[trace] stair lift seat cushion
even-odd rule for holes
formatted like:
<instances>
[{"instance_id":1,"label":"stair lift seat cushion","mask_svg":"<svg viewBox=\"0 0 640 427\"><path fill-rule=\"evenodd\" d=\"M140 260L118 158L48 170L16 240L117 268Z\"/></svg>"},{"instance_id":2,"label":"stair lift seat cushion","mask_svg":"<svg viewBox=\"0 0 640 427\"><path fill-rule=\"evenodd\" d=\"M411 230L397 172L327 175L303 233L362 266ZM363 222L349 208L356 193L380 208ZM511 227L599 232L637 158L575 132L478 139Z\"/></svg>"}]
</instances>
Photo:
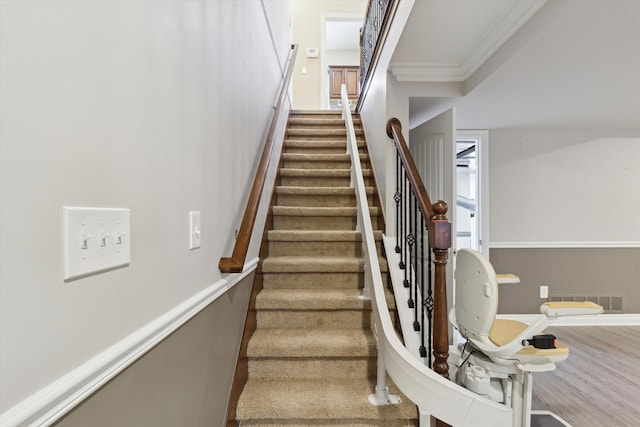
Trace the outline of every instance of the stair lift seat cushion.
<instances>
[{"instance_id":1,"label":"stair lift seat cushion","mask_svg":"<svg viewBox=\"0 0 640 427\"><path fill-rule=\"evenodd\" d=\"M550 362L555 363L562 362L568 357L569 349L558 341L556 339L556 348L548 349L541 349L530 346L525 346L512 357L508 359L515 359L524 364L537 364ZM489 335L489 338L495 345L500 347L509 343L529 327L526 323L508 319L495 319L494 323Z\"/></svg>"}]
</instances>

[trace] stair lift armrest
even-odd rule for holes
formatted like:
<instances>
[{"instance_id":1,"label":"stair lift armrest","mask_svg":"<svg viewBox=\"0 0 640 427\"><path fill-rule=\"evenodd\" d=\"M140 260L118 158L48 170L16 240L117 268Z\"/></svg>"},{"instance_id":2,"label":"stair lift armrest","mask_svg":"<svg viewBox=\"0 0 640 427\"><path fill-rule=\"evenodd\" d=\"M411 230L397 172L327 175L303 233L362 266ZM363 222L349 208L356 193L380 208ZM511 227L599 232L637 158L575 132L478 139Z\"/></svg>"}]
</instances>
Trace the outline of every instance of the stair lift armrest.
<instances>
[{"instance_id":1,"label":"stair lift armrest","mask_svg":"<svg viewBox=\"0 0 640 427\"><path fill-rule=\"evenodd\" d=\"M517 276L513 274L507 273L503 274L496 274L496 282L499 284L519 284L521 279Z\"/></svg>"},{"instance_id":2,"label":"stair lift armrest","mask_svg":"<svg viewBox=\"0 0 640 427\"><path fill-rule=\"evenodd\" d=\"M583 315L594 315L603 313L603 307L592 302L586 301L582 302L562 301L547 302L542 304L539 311L544 315L551 318L556 317Z\"/></svg>"}]
</instances>

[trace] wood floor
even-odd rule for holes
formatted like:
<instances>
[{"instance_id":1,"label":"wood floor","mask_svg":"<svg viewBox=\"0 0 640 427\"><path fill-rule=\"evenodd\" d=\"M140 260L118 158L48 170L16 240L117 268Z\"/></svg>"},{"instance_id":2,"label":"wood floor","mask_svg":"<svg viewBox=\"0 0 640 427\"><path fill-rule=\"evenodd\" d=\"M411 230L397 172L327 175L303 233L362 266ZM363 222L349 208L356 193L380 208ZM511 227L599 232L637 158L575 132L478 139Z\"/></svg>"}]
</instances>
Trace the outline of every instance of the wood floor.
<instances>
[{"instance_id":1,"label":"wood floor","mask_svg":"<svg viewBox=\"0 0 640 427\"><path fill-rule=\"evenodd\" d=\"M640 326L621 327L617 326L588 327L559 327L547 328L544 332L553 334L570 349L569 357L565 362L559 363L554 371L534 374L532 408L549 410L559 415L574 427L593 427L597 426L640 427Z\"/></svg>"}]
</instances>

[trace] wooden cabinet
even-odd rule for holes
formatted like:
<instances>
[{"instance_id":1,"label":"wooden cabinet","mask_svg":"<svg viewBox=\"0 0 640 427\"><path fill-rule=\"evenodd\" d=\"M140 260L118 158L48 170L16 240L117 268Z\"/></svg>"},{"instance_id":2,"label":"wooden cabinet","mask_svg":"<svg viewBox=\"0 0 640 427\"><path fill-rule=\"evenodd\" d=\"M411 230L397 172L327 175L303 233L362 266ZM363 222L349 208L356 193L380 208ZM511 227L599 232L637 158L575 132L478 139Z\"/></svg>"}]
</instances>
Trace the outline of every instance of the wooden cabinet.
<instances>
[{"instance_id":1,"label":"wooden cabinet","mask_svg":"<svg viewBox=\"0 0 640 427\"><path fill-rule=\"evenodd\" d=\"M330 98L341 98L341 86L343 83L346 85L349 98L356 98L359 96L360 76L360 66L329 66L330 94Z\"/></svg>"}]
</instances>

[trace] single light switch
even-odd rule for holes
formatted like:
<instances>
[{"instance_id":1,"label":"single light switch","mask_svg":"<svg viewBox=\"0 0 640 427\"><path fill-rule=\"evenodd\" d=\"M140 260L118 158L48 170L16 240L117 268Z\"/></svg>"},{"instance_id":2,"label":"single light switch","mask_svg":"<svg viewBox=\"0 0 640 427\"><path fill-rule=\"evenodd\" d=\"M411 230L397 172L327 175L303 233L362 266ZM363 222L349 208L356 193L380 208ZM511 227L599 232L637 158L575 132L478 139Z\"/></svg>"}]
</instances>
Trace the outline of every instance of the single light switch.
<instances>
[{"instance_id":1,"label":"single light switch","mask_svg":"<svg viewBox=\"0 0 640 427\"><path fill-rule=\"evenodd\" d=\"M190 244L189 247L191 250L195 249L200 248L201 244L201 212L197 211L189 211L189 240Z\"/></svg>"},{"instance_id":2,"label":"single light switch","mask_svg":"<svg viewBox=\"0 0 640 427\"><path fill-rule=\"evenodd\" d=\"M123 208L97 208L75 207L63 207L64 280L68 281L126 266L130 264L130 210Z\"/></svg>"}]
</instances>

